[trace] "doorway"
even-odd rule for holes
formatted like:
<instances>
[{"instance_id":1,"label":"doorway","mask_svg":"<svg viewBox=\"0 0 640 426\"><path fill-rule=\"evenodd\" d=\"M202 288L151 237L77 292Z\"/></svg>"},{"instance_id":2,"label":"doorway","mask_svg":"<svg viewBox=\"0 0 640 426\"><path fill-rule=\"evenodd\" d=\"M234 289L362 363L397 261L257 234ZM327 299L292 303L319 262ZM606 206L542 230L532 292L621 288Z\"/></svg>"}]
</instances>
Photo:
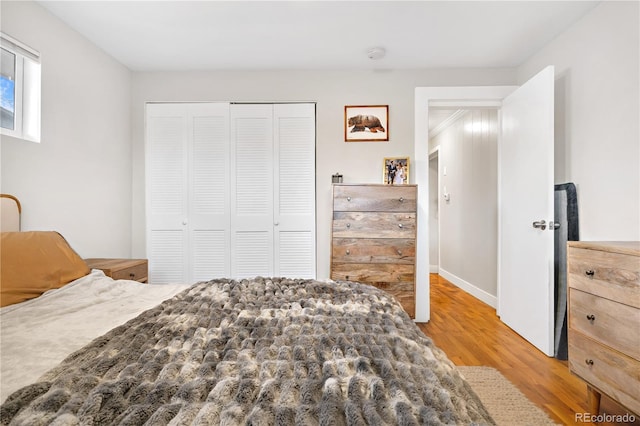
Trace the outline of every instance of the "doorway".
<instances>
[{"instance_id":1,"label":"doorway","mask_svg":"<svg viewBox=\"0 0 640 426\"><path fill-rule=\"evenodd\" d=\"M554 236L543 224L554 220L553 192L554 90L554 66L548 66L520 86L416 87L415 94L415 181L421 189L418 204L417 252L429 254L429 227L428 206L429 174L428 170L429 152L428 120L430 107L451 105L458 106L494 106L500 109L498 157L498 248L497 313L503 322L549 356L553 356L553 289ZM430 315L429 304L429 263L421 257L416 266L416 322L428 321ZM435 101L446 105L431 105ZM445 215L439 214L440 222Z\"/></svg>"},{"instance_id":2,"label":"doorway","mask_svg":"<svg viewBox=\"0 0 640 426\"><path fill-rule=\"evenodd\" d=\"M429 192L429 157L430 151L429 142L429 124L430 108L439 107L462 108L471 109L481 107L492 107L499 108L503 99L515 90L518 86L482 86L478 87L420 87L415 89L414 121L415 125L414 163L415 181L419 188L420 199L424 199L424 194ZM430 243L429 210L428 206L420 206L421 202L419 200L417 239L417 252L426 253L416 265L416 322L428 322L430 318L429 272L431 263L429 257ZM438 104L434 104L434 100L438 100Z\"/></svg>"},{"instance_id":3,"label":"doorway","mask_svg":"<svg viewBox=\"0 0 640 426\"><path fill-rule=\"evenodd\" d=\"M496 108L472 108L430 107L429 122L429 169L430 273L436 272L459 287L496 309L497 303L498 189L497 174L498 112Z\"/></svg>"},{"instance_id":4,"label":"doorway","mask_svg":"<svg viewBox=\"0 0 640 426\"><path fill-rule=\"evenodd\" d=\"M429 273L439 273L439 248L440 244L439 237L439 201L440 197L439 184L439 147L434 148L436 149L431 150L429 158L429 226L430 230L429 253L430 264L429 269Z\"/></svg>"}]
</instances>

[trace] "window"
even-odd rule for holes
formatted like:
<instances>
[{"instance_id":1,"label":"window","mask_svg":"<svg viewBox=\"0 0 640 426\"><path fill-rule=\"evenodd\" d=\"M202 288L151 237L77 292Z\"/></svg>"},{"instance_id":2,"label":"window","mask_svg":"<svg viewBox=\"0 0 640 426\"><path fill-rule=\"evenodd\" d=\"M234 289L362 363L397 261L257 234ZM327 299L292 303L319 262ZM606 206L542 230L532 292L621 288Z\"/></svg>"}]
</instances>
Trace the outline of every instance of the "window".
<instances>
[{"instance_id":1,"label":"window","mask_svg":"<svg viewBox=\"0 0 640 426\"><path fill-rule=\"evenodd\" d=\"M41 67L39 53L7 35L0 32L0 130L2 134L40 143Z\"/></svg>"},{"instance_id":2,"label":"window","mask_svg":"<svg viewBox=\"0 0 640 426\"><path fill-rule=\"evenodd\" d=\"M13 130L15 129L15 71L16 58L14 54L2 48L0 62L1 66L0 83L0 88L2 95L2 102L0 106L1 112L1 127L6 129Z\"/></svg>"}]
</instances>

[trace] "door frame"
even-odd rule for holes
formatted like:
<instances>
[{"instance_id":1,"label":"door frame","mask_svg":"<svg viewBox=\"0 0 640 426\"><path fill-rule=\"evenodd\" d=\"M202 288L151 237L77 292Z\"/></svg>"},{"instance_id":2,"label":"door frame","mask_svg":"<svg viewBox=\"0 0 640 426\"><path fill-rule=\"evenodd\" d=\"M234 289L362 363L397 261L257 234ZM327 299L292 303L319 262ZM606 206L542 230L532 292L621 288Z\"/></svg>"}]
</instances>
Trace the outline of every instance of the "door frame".
<instances>
[{"instance_id":1,"label":"door frame","mask_svg":"<svg viewBox=\"0 0 640 426\"><path fill-rule=\"evenodd\" d=\"M429 137L428 125L429 105L435 102L440 106L447 105L466 108L495 106L499 107L503 99L520 86L466 86L464 87L419 87L415 89L414 120L415 125L414 156L413 165L415 178L419 193L417 208L417 253L426 253L417 258L416 267L416 322L428 322L430 318L429 249L430 236L429 225ZM500 246L498 246L498 264L500 261ZM500 292L500 284L498 276L498 297ZM497 200L500 204L500 193Z\"/></svg>"}]
</instances>

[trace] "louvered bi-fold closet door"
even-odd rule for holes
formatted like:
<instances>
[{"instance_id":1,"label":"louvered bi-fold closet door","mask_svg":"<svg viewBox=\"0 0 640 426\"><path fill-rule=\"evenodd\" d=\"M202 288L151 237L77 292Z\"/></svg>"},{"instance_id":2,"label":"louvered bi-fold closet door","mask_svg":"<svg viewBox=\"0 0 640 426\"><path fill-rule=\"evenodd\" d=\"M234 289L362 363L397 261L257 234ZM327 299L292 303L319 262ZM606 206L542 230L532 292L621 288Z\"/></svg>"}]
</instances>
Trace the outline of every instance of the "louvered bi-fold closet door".
<instances>
[{"instance_id":1,"label":"louvered bi-fold closet door","mask_svg":"<svg viewBox=\"0 0 640 426\"><path fill-rule=\"evenodd\" d=\"M315 104L233 104L231 108L231 156L232 160L231 221L231 249L232 274L234 278L242 278L260 276L283 276L299 278L315 278Z\"/></svg>"},{"instance_id":2,"label":"louvered bi-fold closet door","mask_svg":"<svg viewBox=\"0 0 640 426\"><path fill-rule=\"evenodd\" d=\"M273 104L233 104L231 108L231 157L232 161L231 196L231 249L232 277L239 278L273 275L273 165L274 158L273 147Z\"/></svg>"},{"instance_id":3,"label":"louvered bi-fold closet door","mask_svg":"<svg viewBox=\"0 0 640 426\"><path fill-rule=\"evenodd\" d=\"M190 282L228 276L230 272L229 237L229 127L229 103L205 103L199 104L147 104L146 142L147 162L147 254L149 258L149 281L153 283L180 282Z\"/></svg>"},{"instance_id":4,"label":"louvered bi-fold closet door","mask_svg":"<svg viewBox=\"0 0 640 426\"><path fill-rule=\"evenodd\" d=\"M189 267L190 273L189 282L209 280L222 277L228 277L230 273L230 255L229 251L230 239L229 191L230 183L229 112L229 103L224 103L191 104L188 109L190 142L189 151L189 225Z\"/></svg>"},{"instance_id":5,"label":"louvered bi-fold closet door","mask_svg":"<svg viewBox=\"0 0 640 426\"><path fill-rule=\"evenodd\" d=\"M274 147L275 151L274 174L275 183L274 190L274 268L274 275L279 276L301 278L316 278L316 257L315 250L316 244L315 221L315 104L275 104L274 109Z\"/></svg>"}]
</instances>

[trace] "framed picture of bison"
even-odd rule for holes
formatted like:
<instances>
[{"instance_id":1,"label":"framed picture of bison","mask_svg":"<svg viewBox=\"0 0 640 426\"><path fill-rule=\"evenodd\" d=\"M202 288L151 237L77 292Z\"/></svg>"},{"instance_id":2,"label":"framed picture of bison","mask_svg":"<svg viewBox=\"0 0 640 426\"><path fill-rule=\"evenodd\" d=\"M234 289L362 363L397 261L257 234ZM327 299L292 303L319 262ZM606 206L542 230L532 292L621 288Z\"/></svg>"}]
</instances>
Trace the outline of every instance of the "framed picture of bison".
<instances>
[{"instance_id":1,"label":"framed picture of bison","mask_svg":"<svg viewBox=\"0 0 640 426\"><path fill-rule=\"evenodd\" d=\"M381 105L361 106L345 106L345 115L344 119L345 137L345 142L374 141L389 141L389 126L388 105Z\"/></svg>"},{"instance_id":2,"label":"framed picture of bison","mask_svg":"<svg viewBox=\"0 0 640 426\"><path fill-rule=\"evenodd\" d=\"M390 185L401 185L409 183L409 157L386 157L383 162L383 183Z\"/></svg>"}]
</instances>

